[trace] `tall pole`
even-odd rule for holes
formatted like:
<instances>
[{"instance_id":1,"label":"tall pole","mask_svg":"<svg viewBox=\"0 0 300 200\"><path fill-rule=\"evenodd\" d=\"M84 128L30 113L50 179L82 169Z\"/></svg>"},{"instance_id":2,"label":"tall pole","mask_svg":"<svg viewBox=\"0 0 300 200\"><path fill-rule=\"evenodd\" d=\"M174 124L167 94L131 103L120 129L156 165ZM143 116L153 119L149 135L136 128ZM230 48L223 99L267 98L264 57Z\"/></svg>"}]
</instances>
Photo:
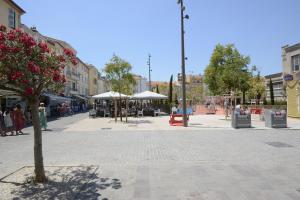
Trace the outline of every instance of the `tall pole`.
<instances>
[{"instance_id":1,"label":"tall pole","mask_svg":"<svg viewBox=\"0 0 300 200\"><path fill-rule=\"evenodd\" d=\"M151 70L152 72L151 67L151 54L149 54L148 59L148 61L147 65L148 63L149 73L149 91L153 90L152 89L151 82Z\"/></svg>"},{"instance_id":2,"label":"tall pole","mask_svg":"<svg viewBox=\"0 0 300 200\"><path fill-rule=\"evenodd\" d=\"M185 8L184 5L183 0L179 0L180 5L181 9L181 49L182 71L182 99L183 117L184 127L187 127L188 125L187 121L186 104L186 82L185 65L185 50L184 33L185 35L184 26L184 19L189 17L184 17L184 12Z\"/></svg>"}]
</instances>

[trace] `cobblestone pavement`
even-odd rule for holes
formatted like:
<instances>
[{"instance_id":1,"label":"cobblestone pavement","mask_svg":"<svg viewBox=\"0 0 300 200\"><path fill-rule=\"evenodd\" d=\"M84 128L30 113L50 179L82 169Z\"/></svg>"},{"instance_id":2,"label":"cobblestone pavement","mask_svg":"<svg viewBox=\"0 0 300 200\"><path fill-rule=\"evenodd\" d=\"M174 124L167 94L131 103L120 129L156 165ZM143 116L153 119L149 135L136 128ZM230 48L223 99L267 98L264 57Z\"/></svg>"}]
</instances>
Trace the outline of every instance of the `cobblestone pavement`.
<instances>
[{"instance_id":1,"label":"cobblestone pavement","mask_svg":"<svg viewBox=\"0 0 300 200\"><path fill-rule=\"evenodd\" d=\"M250 129L236 130L227 129L169 130L132 130L126 129L122 130L106 129L102 130L100 125L99 129L76 129L77 125L86 123L86 114L84 114L52 122L48 126L54 130L43 134L44 148L44 160L46 166L69 166L90 165L99 166L98 173L100 177L113 177L119 179L123 186L118 190L106 190L103 195L111 199L133 200L158 199L188 199L199 200L205 199L270 200L300 200L300 130L277 130L273 129L265 130ZM32 165L33 161L32 129L27 128L29 135L0 138L0 178L24 166Z\"/></svg>"}]
</instances>

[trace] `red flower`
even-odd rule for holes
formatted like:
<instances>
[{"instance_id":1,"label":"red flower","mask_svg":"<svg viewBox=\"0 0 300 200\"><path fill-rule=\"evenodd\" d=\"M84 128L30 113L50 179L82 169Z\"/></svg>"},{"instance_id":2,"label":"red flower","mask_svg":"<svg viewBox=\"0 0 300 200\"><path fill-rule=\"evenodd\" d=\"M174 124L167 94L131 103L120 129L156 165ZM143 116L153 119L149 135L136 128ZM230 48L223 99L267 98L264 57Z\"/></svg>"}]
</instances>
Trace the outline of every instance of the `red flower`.
<instances>
[{"instance_id":1,"label":"red flower","mask_svg":"<svg viewBox=\"0 0 300 200\"><path fill-rule=\"evenodd\" d=\"M30 61L27 66L28 70L33 73L38 74L40 73L40 67L38 66L34 63Z\"/></svg>"},{"instance_id":2,"label":"red flower","mask_svg":"<svg viewBox=\"0 0 300 200\"><path fill-rule=\"evenodd\" d=\"M29 87L26 87L24 94L26 96L34 95L33 94L33 88Z\"/></svg>"},{"instance_id":3,"label":"red flower","mask_svg":"<svg viewBox=\"0 0 300 200\"><path fill-rule=\"evenodd\" d=\"M68 49L64 49L64 53L68 56L72 56L70 57L74 56L74 52L72 50Z\"/></svg>"},{"instance_id":4,"label":"red flower","mask_svg":"<svg viewBox=\"0 0 300 200\"><path fill-rule=\"evenodd\" d=\"M14 72L13 72L10 77L10 81L11 80L13 81L18 79L23 76L24 76L24 74L18 71Z\"/></svg>"},{"instance_id":5,"label":"red flower","mask_svg":"<svg viewBox=\"0 0 300 200\"><path fill-rule=\"evenodd\" d=\"M7 29L6 26L2 25L0 27L0 31L2 32L6 32Z\"/></svg>"},{"instance_id":6,"label":"red flower","mask_svg":"<svg viewBox=\"0 0 300 200\"><path fill-rule=\"evenodd\" d=\"M16 35L14 31L10 31L7 35L9 40L11 40L12 41L16 39Z\"/></svg>"},{"instance_id":7,"label":"red flower","mask_svg":"<svg viewBox=\"0 0 300 200\"><path fill-rule=\"evenodd\" d=\"M64 84L66 81L65 75L63 75L61 76L61 80Z\"/></svg>"},{"instance_id":8,"label":"red flower","mask_svg":"<svg viewBox=\"0 0 300 200\"><path fill-rule=\"evenodd\" d=\"M53 81L58 82L60 81L61 77L60 76L60 72L56 70L55 72L54 70L53 77Z\"/></svg>"},{"instance_id":9,"label":"red flower","mask_svg":"<svg viewBox=\"0 0 300 200\"><path fill-rule=\"evenodd\" d=\"M58 58L60 62L65 62L66 61L64 57L60 55Z\"/></svg>"},{"instance_id":10,"label":"red flower","mask_svg":"<svg viewBox=\"0 0 300 200\"><path fill-rule=\"evenodd\" d=\"M15 48L11 48L11 50L13 53L17 53L20 52L21 49L17 47L13 47Z\"/></svg>"},{"instance_id":11,"label":"red flower","mask_svg":"<svg viewBox=\"0 0 300 200\"><path fill-rule=\"evenodd\" d=\"M26 85L30 84L29 83L29 81L27 80L22 80L21 82Z\"/></svg>"},{"instance_id":12,"label":"red flower","mask_svg":"<svg viewBox=\"0 0 300 200\"><path fill-rule=\"evenodd\" d=\"M41 49L43 53L47 52L48 54L50 52L47 44L43 42L40 42L42 43L38 43L40 44L38 45Z\"/></svg>"},{"instance_id":13,"label":"red flower","mask_svg":"<svg viewBox=\"0 0 300 200\"><path fill-rule=\"evenodd\" d=\"M0 33L0 41L1 41L5 40L5 36L1 31Z\"/></svg>"},{"instance_id":14,"label":"red flower","mask_svg":"<svg viewBox=\"0 0 300 200\"><path fill-rule=\"evenodd\" d=\"M36 45L36 43L33 39L32 37L25 33L23 33L20 37L20 42L21 42L27 47L32 47Z\"/></svg>"},{"instance_id":15,"label":"red flower","mask_svg":"<svg viewBox=\"0 0 300 200\"><path fill-rule=\"evenodd\" d=\"M71 61L73 65L77 65L78 63L77 59L76 58L72 58Z\"/></svg>"},{"instance_id":16,"label":"red flower","mask_svg":"<svg viewBox=\"0 0 300 200\"><path fill-rule=\"evenodd\" d=\"M0 50L4 52L9 49L8 48L5 44L4 44L0 44Z\"/></svg>"}]
</instances>

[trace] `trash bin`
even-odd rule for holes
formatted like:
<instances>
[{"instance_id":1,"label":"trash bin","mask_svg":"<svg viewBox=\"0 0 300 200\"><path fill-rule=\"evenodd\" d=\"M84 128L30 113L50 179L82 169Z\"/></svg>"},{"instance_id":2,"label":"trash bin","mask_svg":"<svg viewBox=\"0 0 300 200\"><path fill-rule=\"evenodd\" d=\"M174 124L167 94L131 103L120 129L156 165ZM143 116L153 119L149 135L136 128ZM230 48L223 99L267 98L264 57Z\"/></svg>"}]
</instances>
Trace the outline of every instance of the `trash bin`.
<instances>
[{"instance_id":1,"label":"trash bin","mask_svg":"<svg viewBox=\"0 0 300 200\"><path fill-rule=\"evenodd\" d=\"M265 126L271 128L287 128L287 115L285 110L280 110L282 111L276 110L265 110L264 119L265 117Z\"/></svg>"},{"instance_id":2,"label":"trash bin","mask_svg":"<svg viewBox=\"0 0 300 200\"><path fill-rule=\"evenodd\" d=\"M266 111L263 109L259 115L260 122L261 121L265 121L264 112Z\"/></svg>"},{"instance_id":3,"label":"trash bin","mask_svg":"<svg viewBox=\"0 0 300 200\"><path fill-rule=\"evenodd\" d=\"M251 128L251 113L242 111L239 111L235 110L232 115L232 127L235 128Z\"/></svg>"}]
</instances>

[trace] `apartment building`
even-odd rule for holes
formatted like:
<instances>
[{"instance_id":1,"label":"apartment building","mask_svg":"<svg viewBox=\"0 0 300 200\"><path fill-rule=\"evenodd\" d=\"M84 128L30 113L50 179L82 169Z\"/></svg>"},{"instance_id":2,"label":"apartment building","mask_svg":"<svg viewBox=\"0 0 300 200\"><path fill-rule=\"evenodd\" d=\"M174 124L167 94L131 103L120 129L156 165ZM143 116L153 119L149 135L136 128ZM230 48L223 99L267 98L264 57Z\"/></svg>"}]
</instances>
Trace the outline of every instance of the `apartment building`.
<instances>
[{"instance_id":1,"label":"apartment building","mask_svg":"<svg viewBox=\"0 0 300 200\"><path fill-rule=\"evenodd\" d=\"M287 45L283 47L282 48L282 56L283 76L284 82L286 86L287 104L287 112L288 116L300 118L300 43L293 45Z\"/></svg>"},{"instance_id":2,"label":"apartment building","mask_svg":"<svg viewBox=\"0 0 300 200\"><path fill-rule=\"evenodd\" d=\"M5 26L9 29L15 29L20 28L21 24L21 17L25 12L21 7L17 5L14 1L10 0L0 0L0 25L4 25Z\"/></svg>"},{"instance_id":3,"label":"apartment building","mask_svg":"<svg viewBox=\"0 0 300 200\"><path fill-rule=\"evenodd\" d=\"M285 101L286 99L286 93L284 87L283 74L281 73L276 73L274 74L267 75L263 78L265 78L266 98L266 100L269 101L271 100L270 93L270 79L271 79L273 84L273 88L274 100L277 101Z\"/></svg>"}]
</instances>

